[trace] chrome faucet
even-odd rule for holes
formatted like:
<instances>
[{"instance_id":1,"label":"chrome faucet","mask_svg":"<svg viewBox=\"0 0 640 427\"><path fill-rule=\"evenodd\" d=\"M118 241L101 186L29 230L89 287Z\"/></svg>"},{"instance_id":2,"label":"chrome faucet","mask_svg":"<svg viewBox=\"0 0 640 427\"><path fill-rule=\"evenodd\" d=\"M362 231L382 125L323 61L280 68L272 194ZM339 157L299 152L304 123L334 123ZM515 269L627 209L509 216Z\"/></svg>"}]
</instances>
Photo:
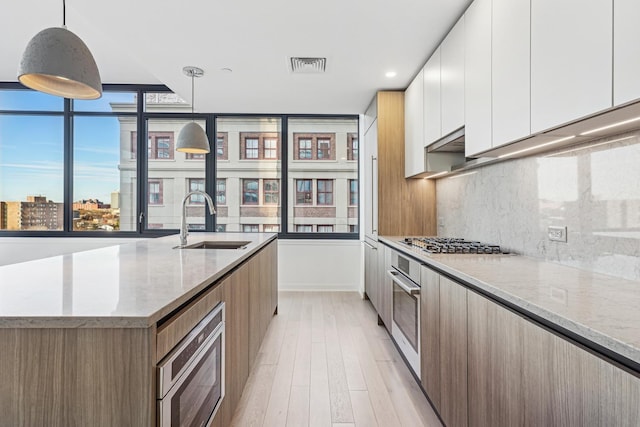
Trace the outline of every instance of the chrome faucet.
<instances>
[{"instance_id":1,"label":"chrome faucet","mask_svg":"<svg viewBox=\"0 0 640 427\"><path fill-rule=\"evenodd\" d=\"M183 200L182 205L182 215L180 235L180 246L187 246L187 240L188 232L186 220L186 203L189 198L193 195L200 195L204 196L209 208L210 214L213 215L216 213L213 202L211 198L208 194L204 192L199 190L195 190L187 193Z\"/></svg>"}]
</instances>

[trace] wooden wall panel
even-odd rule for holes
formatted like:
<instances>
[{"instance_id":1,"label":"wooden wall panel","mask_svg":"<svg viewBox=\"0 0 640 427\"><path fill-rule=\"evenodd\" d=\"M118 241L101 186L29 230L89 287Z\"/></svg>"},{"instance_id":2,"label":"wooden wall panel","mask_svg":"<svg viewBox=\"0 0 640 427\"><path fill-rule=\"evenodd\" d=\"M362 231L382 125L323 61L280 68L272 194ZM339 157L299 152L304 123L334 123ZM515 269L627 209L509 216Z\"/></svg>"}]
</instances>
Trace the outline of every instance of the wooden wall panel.
<instances>
[{"instance_id":1,"label":"wooden wall panel","mask_svg":"<svg viewBox=\"0 0 640 427\"><path fill-rule=\"evenodd\" d=\"M401 235L436 235L435 183L433 180L417 179L404 179L405 168L404 149L404 92L392 91L383 91L377 93L378 132L378 234L390 236Z\"/></svg>"}]
</instances>

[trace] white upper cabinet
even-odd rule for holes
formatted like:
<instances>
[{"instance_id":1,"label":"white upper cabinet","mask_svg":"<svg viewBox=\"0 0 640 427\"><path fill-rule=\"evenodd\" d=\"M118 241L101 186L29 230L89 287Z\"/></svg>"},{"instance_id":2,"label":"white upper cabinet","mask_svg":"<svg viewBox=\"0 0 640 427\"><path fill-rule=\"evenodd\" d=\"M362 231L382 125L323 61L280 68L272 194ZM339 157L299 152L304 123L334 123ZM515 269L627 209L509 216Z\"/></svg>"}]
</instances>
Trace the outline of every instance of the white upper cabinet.
<instances>
[{"instance_id":1,"label":"white upper cabinet","mask_svg":"<svg viewBox=\"0 0 640 427\"><path fill-rule=\"evenodd\" d=\"M424 138L425 146L438 139L442 136L441 117L441 88L440 84L441 80L441 49L439 46L423 68L423 75L424 81L423 86Z\"/></svg>"},{"instance_id":2,"label":"white upper cabinet","mask_svg":"<svg viewBox=\"0 0 640 427\"><path fill-rule=\"evenodd\" d=\"M492 146L496 147L529 136L531 132L531 123L530 96L531 91L530 68L530 40L530 12L531 0L493 0L492 29ZM546 31L553 34L560 28L548 27Z\"/></svg>"},{"instance_id":3,"label":"white upper cabinet","mask_svg":"<svg viewBox=\"0 0 640 427\"><path fill-rule=\"evenodd\" d=\"M640 0L614 0L614 30L613 75L614 105L619 105L640 98L640 51L638 47L640 40Z\"/></svg>"},{"instance_id":4,"label":"white upper cabinet","mask_svg":"<svg viewBox=\"0 0 640 427\"><path fill-rule=\"evenodd\" d=\"M612 58L613 30L612 23L613 7L612 0L590 0L586 2L582 0L531 0L531 132L536 133L577 119L608 108L612 106Z\"/></svg>"},{"instance_id":5,"label":"white upper cabinet","mask_svg":"<svg viewBox=\"0 0 640 427\"><path fill-rule=\"evenodd\" d=\"M405 178L424 172L424 107L423 98L424 76L423 77L424 70L421 70L406 90L404 99L405 107L405 119L404 123L405 129Z\"/></svg>"},{"instance_id":6,"label":"white upper cabinet","mask_svg":"<svg viewBox=\"0 0 640 427\"><path fill-rule=\"evenodd\" d=\"M475 0L469 7L465 14L465 57L464 62L465 70L464 85L465 155L469 157L491 148L492 138L492 113L491 109L492 95L491 26L492 0Z\"/></svg>"},{"instance_id":7,"label":"white upper cabinet","mask_svg":"<svg viewBox=\"0 0 640 427\"><path fill-rule=\"evenodd\" d=\"M465 125L464 108L464 104L465 40L464 16L462 16L455 25L441 44L441 118L442 122L441 136L445 136Z\"/></svg>"}]
</instances>

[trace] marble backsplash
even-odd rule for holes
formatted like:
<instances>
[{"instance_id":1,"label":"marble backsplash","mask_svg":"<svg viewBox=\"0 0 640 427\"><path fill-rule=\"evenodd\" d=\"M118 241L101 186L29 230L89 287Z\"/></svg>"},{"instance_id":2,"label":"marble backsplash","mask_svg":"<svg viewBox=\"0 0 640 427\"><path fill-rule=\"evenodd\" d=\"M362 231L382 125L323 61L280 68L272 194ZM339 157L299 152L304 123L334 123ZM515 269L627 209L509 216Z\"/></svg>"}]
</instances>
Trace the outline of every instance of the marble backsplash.
<instances>
[{"instance_id":1,"label":"marble backsplash","mask_svg":"<svg viewBox=\"0 0 640 427\"><path fill-rule=\"evenodd\" d=\"M591 142L545 155L501 162L437 181L438 236L459 237L498 244L512 252L619 277L640 281L640 130ZM547 230L549 226L567 226L567 243L548 240Z\"/></svg>"}]
</instances>

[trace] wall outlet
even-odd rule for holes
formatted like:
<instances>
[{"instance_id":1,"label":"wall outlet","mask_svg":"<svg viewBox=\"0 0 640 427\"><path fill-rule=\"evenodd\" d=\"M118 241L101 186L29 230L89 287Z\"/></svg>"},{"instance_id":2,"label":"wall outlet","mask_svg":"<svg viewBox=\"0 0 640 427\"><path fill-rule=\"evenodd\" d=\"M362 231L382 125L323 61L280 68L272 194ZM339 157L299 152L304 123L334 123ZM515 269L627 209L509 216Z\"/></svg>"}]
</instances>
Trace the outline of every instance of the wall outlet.
<instances>
[{"instance_id":1,"label":"wall outlet","mask_svg":"<svg viewBox=\"0 0 640 427\"><path fill-rule=\"evenodd\" d=\"M565 226L559 227L561 226L549 226L548 229L548 237L550 241L567 242L567 227Z\"/></svg>"}]
</instances>

